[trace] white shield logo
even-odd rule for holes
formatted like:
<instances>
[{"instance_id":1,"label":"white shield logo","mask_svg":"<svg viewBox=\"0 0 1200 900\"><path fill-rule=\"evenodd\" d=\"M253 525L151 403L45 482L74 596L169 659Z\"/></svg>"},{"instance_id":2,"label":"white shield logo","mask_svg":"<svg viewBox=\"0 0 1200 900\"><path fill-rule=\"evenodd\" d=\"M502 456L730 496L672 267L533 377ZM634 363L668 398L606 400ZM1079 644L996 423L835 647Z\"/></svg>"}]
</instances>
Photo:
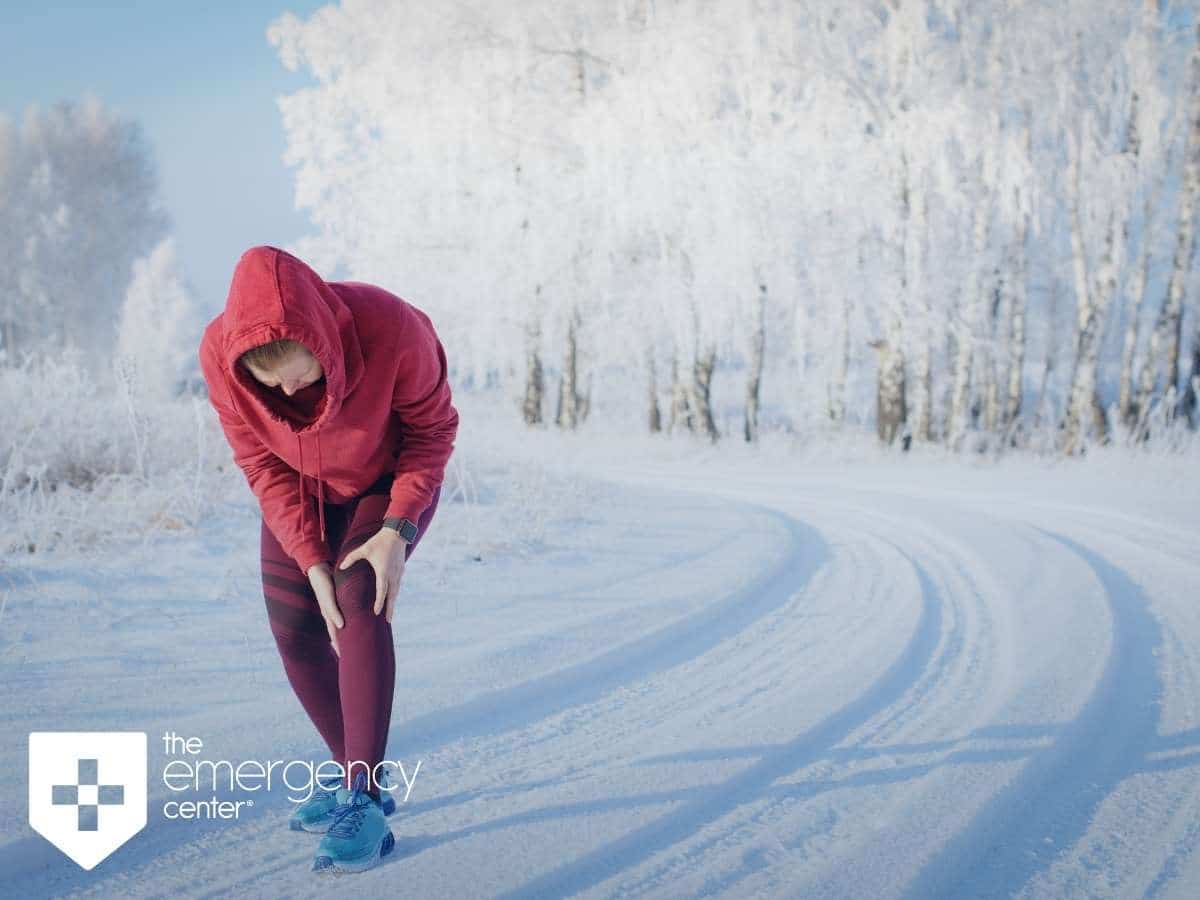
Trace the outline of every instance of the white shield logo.
<instances>
[{"instance_id":1,"label":"white shield logo","mask_svg":"<svg viewBox=\"0 0 1200 900\"><path fill-rule=\"evenodd\" d=\"M29 825L87 871L93 868L144 827L147 819L147 733L95 732L32 732L29 736Z\"/></svg>"}]
</instances>

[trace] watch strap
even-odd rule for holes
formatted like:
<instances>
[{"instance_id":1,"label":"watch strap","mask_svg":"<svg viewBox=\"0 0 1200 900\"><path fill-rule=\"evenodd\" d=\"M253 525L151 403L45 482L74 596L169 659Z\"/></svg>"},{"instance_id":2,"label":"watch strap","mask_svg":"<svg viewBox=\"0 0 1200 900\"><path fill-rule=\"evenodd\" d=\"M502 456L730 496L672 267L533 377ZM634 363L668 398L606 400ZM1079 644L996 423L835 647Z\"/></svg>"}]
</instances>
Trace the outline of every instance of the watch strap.
<instances>
[{"instance_id":1,"label":"watch strap","mask_svg":"<svg viewBox=\"0 0 1200 900\"><path fill-rule=\"evenodd\" d=\"M418 529L415 523L405 517L388 517L383 520L383 527L391 528L395 530L399 533L400 537L411 544L416 538Z\"/></svg>"}]
</instances>

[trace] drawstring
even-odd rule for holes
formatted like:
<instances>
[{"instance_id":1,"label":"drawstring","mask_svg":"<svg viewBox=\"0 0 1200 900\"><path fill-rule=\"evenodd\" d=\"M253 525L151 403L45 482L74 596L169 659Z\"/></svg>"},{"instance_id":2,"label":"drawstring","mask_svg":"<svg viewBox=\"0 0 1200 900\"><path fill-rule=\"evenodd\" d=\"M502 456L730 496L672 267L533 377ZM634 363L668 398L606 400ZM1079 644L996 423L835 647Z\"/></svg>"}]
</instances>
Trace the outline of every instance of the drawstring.
<instances>
[{"instance_id":1,"label":"drawstring","mask_svg":"<svg viewBox=\"0 0 1200 900\"><path fill-rule=\"evenodd\" d=\"M320 437L319 430L316 434L316 438L318 461L317 473L318 491L318 502L321 540L325 541L324 491L323 487Z\"/></svg>"},{"instance_id":2,"label":"drawstring","mask_svg":"<svg viewBox=\"0 0 1200 900\"><path fill-rule=\"evenodd\" d=\"M322 478L322 465L320 439L320 433L316 432L316 441L318 457L317 476L318 493L317 498L319 514L320 532L320 538L323 543L326 538L323 483ZM304 489L303 440L297 432L300 464L301 520L301 530L303 531L306 520L306 507Z\"/></svg>"},{"instance_id":3,"label":"drawstring","mask_svg":"<svg viewBox=\"0 0 1200 900\"><path fill-rule=\"evenodd\" d=\"M301 533L303 533L306 520L306 508L304 486L303 444L302 439L297 432L300 467L299 483L300 491Z\"/></svg>"}]
</instances>

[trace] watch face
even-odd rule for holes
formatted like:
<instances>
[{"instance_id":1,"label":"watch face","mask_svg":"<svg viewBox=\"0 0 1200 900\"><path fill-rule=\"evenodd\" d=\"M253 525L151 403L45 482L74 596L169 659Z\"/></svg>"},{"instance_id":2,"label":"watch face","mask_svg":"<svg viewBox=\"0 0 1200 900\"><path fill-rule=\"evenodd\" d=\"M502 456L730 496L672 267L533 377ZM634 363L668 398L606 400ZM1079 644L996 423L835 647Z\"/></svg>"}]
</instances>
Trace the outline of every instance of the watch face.
<instances>
[{"instance_id":1,"label":"watch face","mask_svg":"<svg viewBox=\"0 0 1200 900\"><path fill-rule=\"evenodd\" d=\"M415 538L417 533L417 529L416 525L406 518L390 517L383 522L384 527L392 528L397 531L400 536L407 541L412 542Z\"/></svg>"}]
</instances>

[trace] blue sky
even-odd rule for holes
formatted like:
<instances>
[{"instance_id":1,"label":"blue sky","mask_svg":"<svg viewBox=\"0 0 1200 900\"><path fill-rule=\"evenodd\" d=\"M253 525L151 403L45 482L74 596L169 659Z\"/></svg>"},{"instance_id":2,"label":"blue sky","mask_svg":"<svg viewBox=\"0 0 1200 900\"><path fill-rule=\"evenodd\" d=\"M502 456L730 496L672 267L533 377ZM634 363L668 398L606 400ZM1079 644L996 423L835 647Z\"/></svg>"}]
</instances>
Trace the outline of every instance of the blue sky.
<instances>
[{"instance_id":1,"label":"blue sky","mask_svg":"<svg viewBox=\"0 0 1200 900\"><path fill-rule=\"evenodd\" d=\"M110 3L0 2L0 112L16 119L32 103L47 105L61 98L78 98L91 91L109 107L140 122L156 156L164 204L169 212L185 272L200 304L214 315L223 307L232 267L243 248L260 243L285 244L308 230L304 216L293 209L292 171L283 164L284 135L275 98L308 83L303 73L286 71L265 36L268 23L287 9L305 18L324 3L301 0L218 0L206 3L152 2Z\"/></svg>"}]
</instances>

